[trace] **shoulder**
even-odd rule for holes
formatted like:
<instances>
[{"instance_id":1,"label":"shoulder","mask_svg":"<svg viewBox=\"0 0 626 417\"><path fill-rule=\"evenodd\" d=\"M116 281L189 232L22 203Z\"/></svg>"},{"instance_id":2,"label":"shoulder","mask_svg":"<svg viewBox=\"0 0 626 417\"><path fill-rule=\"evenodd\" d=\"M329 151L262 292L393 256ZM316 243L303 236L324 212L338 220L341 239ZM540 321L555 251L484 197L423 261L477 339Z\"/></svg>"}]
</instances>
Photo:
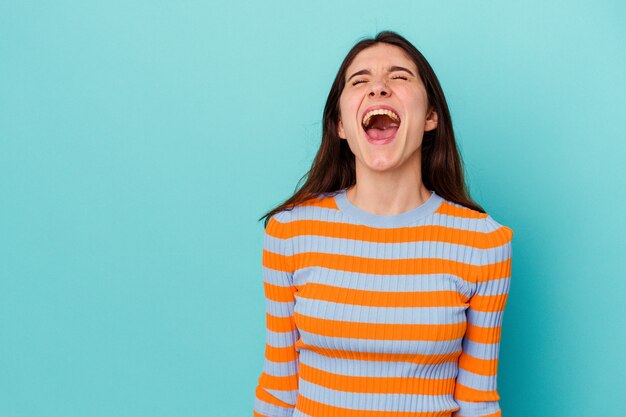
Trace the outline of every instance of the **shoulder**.
<instances>
[{"instance_id":1,"label":"shoulder","mask_svg":"<svg viewBox=\"0 0 626 417\"><path fill-rule=\"evenodd\" d=\"M512 240L514 233L511 227L502 224L493 218L490 214L486 214L483 220L483 228L482 232L487 242L494 246L497 246L505 244L510 244Z\"/></svg>"},{"instance_id":2,"label":"shoulder","mask_svg":"<svg viewBox=\"0 0 626 417\"><path fill-rule=\"evenodd\" d=\"M291 237L291 224L293 217L293 213L291 213L291 210L283 210L273 214L268 220L265 229L265 233L270 236L281 239L286 239Z\"/></svg>"},{"instance_id":3,"label":"shoulder","mask_svg":"<svg viewBox=\"0 0 626 417\"><path fill-rule=\"evenodd\" d=\"M502 224L496 220L486 212L480 223L480 229L476 237L474 246L475 248L473 263L484 269L487 277L498 276L503 273L510 274L511 261L512 255L512 244L513 230L509 227Z\"/></svg>"},{"instance_id":4,"label":"shoulder","mask_svg":"<svg viewBox=\"0 0 626 417\"><path fill-rule=\"evenodd\" d=\"M496 220L490 213L483 212L470 208L449 200L442 198L442 203L436 212L440 215L444 216L443 222L448 225L456 226L473 235L477 246L481 248L487 248L511 242L514 233L511 227L505 225Z\"/></svg>"},{"instance_id":5,"label":"shoulder","mask_svg":"<svg viewBox=\"0 0 626 417\"><path fill-rule=\"evenodd\" d=\"M482 223L482 221L487 215L487 214L462 205L453 201L441 197L442 202L437 211L438 214L442 214L444 215L462 219L471 219L475 223Z\"/></svg>"},{"instance_id":6,"label":"shoulder","mask_svg":"<svg viewBox=\"0 0 626 417\"><path fill-rule=\"evenodd\" d=\"M297 224L296 222L303 220L313 220L327 217L328 211L334 211L338 210L334 197L336 191L316 194L312 194L292 207L287 208L274 214L269 220L274 219L274 223L285 225Z\"/></svg>"}]
</instances>

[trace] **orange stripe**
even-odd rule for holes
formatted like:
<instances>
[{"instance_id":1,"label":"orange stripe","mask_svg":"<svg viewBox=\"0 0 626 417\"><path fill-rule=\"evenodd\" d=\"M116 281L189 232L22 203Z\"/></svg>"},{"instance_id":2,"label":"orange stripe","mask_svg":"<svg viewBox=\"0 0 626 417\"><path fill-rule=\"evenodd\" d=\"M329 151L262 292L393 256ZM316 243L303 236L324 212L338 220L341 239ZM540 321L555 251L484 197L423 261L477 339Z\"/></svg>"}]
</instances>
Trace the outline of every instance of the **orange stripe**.
<instances>
[{"instance_id":1,"label":"orange stripe","mask_svg":"<svg viewBox=\"0 0 626 417\"><path fill-rule=\"evenodd\" d=\"M456 291L428 291L406 292L394 292L376 291L344 288L312 282L310 282L301 287L301 296L305 298L331 302L372 307L460 307L459 300L464 302L468 299Z\"/></svg>"},{"instance_id":2,"label":"orange stripe","mask_svg":"<svg viewBox=\"0 0 626 417\"><path fill-rule=\"evenodd\" d=\"M368 258L349 255L332 254L316 252L302 252L293 256L298 269L315 266L344 271L383 275L451 273L467 281L476 282L469 277L480 272L481 267L461 262L436 258L379 259L375 258Z\"/></svg>"},{"instance_id":3,"label":"orange stripe","mask_svg":"<svg viewBox=\"0 0 626 417\"><path fill-rule=\"evenodd\" d=\"M290 391L298 389L298 375L280 376L273 376L263 372L260 377L258 382L264 389L268 389L284 391Z\"/></svg>"},{"instance_id":4,"label":"orange stripe","mask_svg":"<svg viewBox=\"0 0 626 417\"><path fill-rule=\"evenodd\" d=\"M390 324L349 322L305 316L296 312L294 316L299 329L322 336L366 339L373 340L414 340L443 341L457 339L463 337L466 326L465 322L450 324Z\"/></svg>"},{"instance_id":5,"label":"orange stripe","mask_svg":"<svg viewBox=\"0 0 626 417\"><path fill-rule=\"evenodd\" d=\"M499 312L503 311L509 294L503 293L505 294L489 295L474 295L471 300L471 308L477 311L488 312Z\"/></svg>"},{"instance_id":6,"label":"orange stripe","mask_svg":"<svg viewBox=\"0 0 626 417\"><path fill-rule=\"evenodd\" d=\"M285 239L300 235L309 235L336 238L347 238L354 240L383 243L397 243L423 241L445 242L470 246L477 246L486 235L482 232L460 229L453 227L438 225L427 225L409 226L394 228L377 228L364 225L318 220L294 220L289 222L290 228L284 227L272 232L274 237Z\"/></svg>"},{"instance_id":7,"label":"orange stripe","mask_svg":"<svg viewBox=\"0 0 626 417\"><path fill-rule=\"evenodd\" d=\"M494 247L499 246L511 240L514 233L512 229L506 226L502 225L501 227L485 234L486 239L482 242L486 245L490 245L484 247Z\"/></svg>"},{"instance_id":8,"label":"orange stripe","mask_svg":"<svg viewBox=\"0 0 626 417\"><path fill-rule=\"evenodd\" d=\"M465 386L457 382L455 386L454 397L459 400L464 401L470 402L489 401L496 401L501 400L497 390L486 391L478 390Z\"/></svg>"},{"instance_id":9,"label":"orange stripe","mask_svg":"<svg viewBox=\"0 0 626 417\"><path fill-rule=\"evenodd\" d=\"M292 237L292 231L290 226L294 222L288 222L282 223L278 221L272 216L269 221L265 229L266 234L273 237L281 239L287 239Z\"/></svg>"},{"instance_id":10,"label":"orange stripe","mask_svg":"<svg viewBox=\"0 0 626 417\"><path fill-rule=\"evenodd\" d=\"M501 326L488 328L484 327L481 327L468 323L465 335L465 339L466 338L474 342L488 344L499 343L501 336Z\"/></svg>"},{"instance_id":11,"label":"orange stripe","mask_svg":"<svg viewBox=\"0 0 626 417\"><path fill-rule=\"evenodd\" d=\"M460 368L472 373L485 376L494 376L497 374L498 360L496 359L484 359L476 358L465 353L460 356L458 364Z\"/></svg>"},{"instance_id":12,"label":"orange stripe","mask_svg":"<svg viewBox=\"0 0 626 417\"><path fill-rule=\"evenodd\" d=\"M492 279L506 278L511 276L511 264L512 258L499 262L481 266L482 271L478 274L478 281L481 282Z\"/></svg>"},{"instance_id":13,"label":"orange stripe","mask_svg":"<svg viewBox=\"0 0 626 417\"><path fill-rule=\"evenodd\" d=\"M338 210L339 209L335 201L332 197L320 197L316 196L316 198L310 199L298 204L302 206L311 206L325 208Z\"/></svg>"},{"instance_id":14,"label":"orange stripe","mask_svg":"<svg viewBox=\"0 0 626 417\"><path fill-rule=\"evenodd\" d=\"M443 201L439 208L435 212L435 213L462 218L481 219L487 217L487 214L465 207L461 207L451 204L446 201Z\"/></svg>"},{"instance_id":15,"label":"orange stripe","mask_svg":"<svg viewBox=\"0 0 626 417\"><path fill-rule=\"evenodd\" d=\"M273 405L289 409L290 410L294 408L295 406L287 403L275 397L262 388L261 384L257 386L255 393L257 398L262 401Z\"/></svg>"},{"instance_id":16,"label":"orange stripe","mask_svg":"<svg viewBox=\"0 0 626 417\"><path fill-rule=\"evenodd\" d=\"M285 287L272 284L266 281L264 284L265 296L271 300L277 302L293 302L295 298L294 293L296 292L296 288L292 286Z\"/></svg>"},{"instance_id":17,"label":"orange stripe","mask_svg":"<svg viewBox=\"0 0 626 417\"><path fill-rule=\"evenodd\" d=\"M293 272L292 267L293 260L293 256L289 256L283 255L269 251L264 249L262 252L262 265L268 268L280 271L287 272Z\"/></svg>"},{"instance_id":18,"label":"orange stripe","mask_svg":"<svg viewBox=\"0 0 626 417\"><path fill-rule=\"evenodd\" d=\"M272 331L281 333L290 332L296 329L296 327L293 316L283 317L279 317L266 313L266 325L267 329Z\"/></svg>"},{"instance_id":19,"label":"orange stripe","mask_svg":"<svg viewBox=\"0 0 626 417\"><path fill-rule=\"evenodd\" d=\"M501 410L498 410L497 412L486 415L480 416L483 417L502 417ZM458 414L454 416L457 417L468 417L470 416L466 416Z\"/></svg>"},{"instance_id":20,"label":"orange stripe","mask_svg":"<svg viewBox=\"0 0 626 417\"><path fill-rule=\"evenodd\" d=\"M265 358L270 361L280 363L289 362L298 359L298 355L295 349L295 345L290 346L286 347L276 347L266 344L265 351Z\"/></svg>"},{"instance_id":21,"label":"orange stripe","mask_svg":"<svg viewBox=\"0 0 626 417\"><path fill-rule=\"evenodd\" d=\"M344 392L359 393L387 393L410 394L435 395L445 395L454 391L455 378L437 380L426 378L388 377L377 376L375 377L369 376L351 376L336 374L317 369L300 363L299 373L302 379L327 388Z\"/></svg>"},{"instance_id":22,"label":"orange stripe","mask_svg":"<svg viewBox=\"0 0 626 417\"><path fill-rule=\"evenodd\" d=\"M325 404L309 399L299 393L297 401L297 409L308 415L318 417L335 417L339 416L344 417L450 417L452 411L428 412L421 412L409 411L405 412L395 411L387 411L365 410L343 408Z\"/></svg>"},{"instance_id":23,"label":"orange stripe","mask_svg":"<svg viewBox=\"0 0 626 417\"><path fill-rule=\"evenodd\" d=\"M385 362L404 362L422 365L440 364L448 362L456 362L461 352L460 350L455 352L428 355L412 353L403 354L399 353L359 352L353 351L348 352L332 349L323 348L303 343L300 338L295 344L296 348L305 349L330 358L335 358L366 361Z\"/></svg>"}]
</instances>

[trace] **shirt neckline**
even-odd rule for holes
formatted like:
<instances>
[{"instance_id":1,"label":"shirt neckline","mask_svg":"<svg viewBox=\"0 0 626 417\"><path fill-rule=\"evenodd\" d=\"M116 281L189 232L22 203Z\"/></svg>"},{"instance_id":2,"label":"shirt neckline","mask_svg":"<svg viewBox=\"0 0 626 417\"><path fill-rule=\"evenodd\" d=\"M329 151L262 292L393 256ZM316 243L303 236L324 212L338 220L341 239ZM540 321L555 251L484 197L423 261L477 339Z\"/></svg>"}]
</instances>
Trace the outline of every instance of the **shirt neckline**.
<instances>
[{"instance_id":1,"label":"shirt neckline","mask_svg":"<svg viewBox=\"0 0 626 417\"><path fill-rule=\"evenodd\" d=\"M381 227L401 227L416 223L423 217L436 211L443 201L443 198L433 191L427 200L419 206L408 211L402 213L391 215L380 215L368 212L356 206L349 201L346 194L347 188L339 190L333 197L338 208L352 218L366 225Z\"/></svg>"}]
</instances>

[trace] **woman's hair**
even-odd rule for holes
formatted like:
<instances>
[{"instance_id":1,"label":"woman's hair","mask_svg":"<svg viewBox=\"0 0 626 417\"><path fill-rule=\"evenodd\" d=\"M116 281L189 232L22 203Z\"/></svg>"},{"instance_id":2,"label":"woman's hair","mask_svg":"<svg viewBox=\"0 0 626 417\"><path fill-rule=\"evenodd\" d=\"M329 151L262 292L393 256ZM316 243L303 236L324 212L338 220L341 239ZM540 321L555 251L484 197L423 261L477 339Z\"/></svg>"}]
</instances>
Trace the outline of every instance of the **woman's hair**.
<instances>
[{"instance_id":1,"label":"woman's hair","mask_svg":"<svg viewBox=\"0 0 626 417\"><path fill-rule=\"evenodd\" d=\"M339 115L339 100L345 85L345 73L356 55L365 49L378 43L384 43L397 46L403 49L416 65L420 77L425 87L429 104L437 114L437 128L424 132L421 150L421 160L422 181L426 187L446 199L485 214L485 210L470 197L465 183L462 160L457 148L450 113L440 84L430 64L414 45L394 31L381 31L373 38L365 38L356 43L344 58L332 85L324 108L322 138L321 143L310 169L300 180L307 179L300 189L296 186L296 192L281 204L268 212L258 220L265 219L265 227L271 216L283 210L289 210L299 204L312 198L316 198L318 194L336 191L352 186L356 183L355 158L346 141L339 138L337 131Z\"/></svg>"}]
</instances>

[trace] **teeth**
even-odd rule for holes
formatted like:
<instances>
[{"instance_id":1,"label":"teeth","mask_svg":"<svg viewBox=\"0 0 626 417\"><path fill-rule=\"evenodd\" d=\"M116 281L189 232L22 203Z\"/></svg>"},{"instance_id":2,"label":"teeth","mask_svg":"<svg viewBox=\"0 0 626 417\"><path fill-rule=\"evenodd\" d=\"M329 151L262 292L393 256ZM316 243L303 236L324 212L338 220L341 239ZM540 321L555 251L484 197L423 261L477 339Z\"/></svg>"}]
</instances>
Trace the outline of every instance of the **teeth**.
<instances>
[{"instance_id":1,"label":"teeth","mask_svg":"<svg viewBox=\"0 0 626 417\"><path fill-rule=\"evenodd\" d=\"M401 121L399 117L396 113L389 110L383 109L375 109L365 114L362 123L363 126L367 126L371 118L375 115L387 115L397 122Z\"/></svg>"}]
</instances>

